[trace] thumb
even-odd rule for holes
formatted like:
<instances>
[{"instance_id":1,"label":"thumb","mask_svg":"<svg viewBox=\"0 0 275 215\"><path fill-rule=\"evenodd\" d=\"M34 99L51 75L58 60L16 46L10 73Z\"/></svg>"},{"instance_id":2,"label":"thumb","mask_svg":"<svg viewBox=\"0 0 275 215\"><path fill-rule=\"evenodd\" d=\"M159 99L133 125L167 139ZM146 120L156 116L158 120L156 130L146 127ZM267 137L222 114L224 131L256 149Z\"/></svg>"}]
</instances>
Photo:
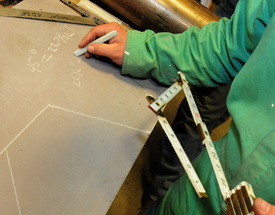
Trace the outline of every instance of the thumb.
<instances>
[{"instance_id":1,"label":"thumb","mask_svg":"<svg viewBox=\"0 0 275 215\"><path fill-rule=\"evenodd\" d=\"M254 203L253 207L256 215L275 215L275 206L274 206L270 204L264 200L260 198L256 198L254 202Z\"/></svg>"},{"instance_id":2,"label":"thumb","mask_svg":"<svg viewBox=\"0 0 275 215\"><path fill-rule=\"evenodd\" d=\"M96 44L97 43L93 44L90 44L87 49L88 51L89 52L93 54L102 56L109 57L111 51L110 50L110 46L111 45L102 43Z\"/></svg>"},{"instance_id":3,"label":"thumb","mask_svg":"<svg viewBox=\"0 0 275 215\"><path fill-rule=\"evenodd\" d=\"M102 56L109 58L117 64L120 65L122 65L124 53L124 50L117 44L116 43L112 44L98 43L93 43L95 44L90 44L87 49L88 51L89 52L95 55Z\"/></svg>"}]
</instances>

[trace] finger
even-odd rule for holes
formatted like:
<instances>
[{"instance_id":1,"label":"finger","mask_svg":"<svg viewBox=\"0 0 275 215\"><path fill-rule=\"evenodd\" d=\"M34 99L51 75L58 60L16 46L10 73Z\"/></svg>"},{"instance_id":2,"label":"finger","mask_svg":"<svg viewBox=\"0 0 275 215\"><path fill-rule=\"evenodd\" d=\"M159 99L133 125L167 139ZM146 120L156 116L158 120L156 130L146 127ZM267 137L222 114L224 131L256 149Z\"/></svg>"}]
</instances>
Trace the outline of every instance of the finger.
<instances>
[{"instance_id":1,"label":"finger","mask_svg":"<svg viewBox=\"0 0 275 215\"><path fill-rule=\"evenodd\" d=\"M95 39L104 35L108 33L113 30L121 31L120 30L121 26L117 23L108 23L108 24L96 26L97 27L92 28L82 40L78 46L81 48L85 47L87 45Z\"/></svg>"},{"instance_id":2,"label":"finger","mask_svg":"<svg viewBox=\"0 0 275 215\"><path fill-rule=\"evenodd\" d=\"M123 52L124 52L123 48L121 48L119 44L116 43L112 44L106 44L102 43L104 44L92 44L88 46L88 52L92 53L93 54L110 58L112 60L119 65L122 65L123 57Z\"/></svg>"},{"instance_id":3,"label":"finger","mask_svg":"<svg viewBox=\"0 0 275 215\"><path fill-rule=\"evenodd\" d=\"M274 206L270 204L264 200L258 197L258 198L255 199L253 207L256 215L275 215L275 206Z\"/></svg>"},{"instance_id":4,"label":"finger","mask_svg":"<svg viewBox=\"0 0 275 215\"><path fill-rule=\"evenodd\" d=\"M110 56L112 52L112 47L113 49L112 45L102 43L100 44L93 44L89 45L87 51L88 49L88 52L93 54L103 56L108 57Z\"/></svg>"},{"instance_id":5,"label":"finger","mask_svg":"<svg viewBox=\"0 0 275 215\"><path fill-rule=\"evenodd\" d=\"M85 54L85 58L91 58L92 55L90 53L86 52Z\"/></svg>"}]
</instances>

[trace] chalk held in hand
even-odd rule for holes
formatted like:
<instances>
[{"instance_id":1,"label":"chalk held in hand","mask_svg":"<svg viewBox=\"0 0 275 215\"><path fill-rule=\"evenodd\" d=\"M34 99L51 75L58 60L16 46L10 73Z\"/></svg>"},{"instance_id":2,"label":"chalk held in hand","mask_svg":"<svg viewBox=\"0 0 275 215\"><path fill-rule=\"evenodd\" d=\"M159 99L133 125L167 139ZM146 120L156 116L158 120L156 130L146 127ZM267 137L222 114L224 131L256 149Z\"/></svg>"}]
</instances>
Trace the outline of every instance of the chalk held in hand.
<instances>
[{"instance_id":1,"label":"chalk held in hand","mask_svg":"<svg viewBox=\"0 0 275 215\"><path fill-rule=\"evenodd\" d=\"M109 40L117 35L119 33L115 30L112 31L97 39L90 43L85 47L77 50L77 51L74 52L74 55L78 57L79 56L85 53L86 51L87 53L87 48L90 44L97 43L103 43Z\"/></svg>"}]
</instances>

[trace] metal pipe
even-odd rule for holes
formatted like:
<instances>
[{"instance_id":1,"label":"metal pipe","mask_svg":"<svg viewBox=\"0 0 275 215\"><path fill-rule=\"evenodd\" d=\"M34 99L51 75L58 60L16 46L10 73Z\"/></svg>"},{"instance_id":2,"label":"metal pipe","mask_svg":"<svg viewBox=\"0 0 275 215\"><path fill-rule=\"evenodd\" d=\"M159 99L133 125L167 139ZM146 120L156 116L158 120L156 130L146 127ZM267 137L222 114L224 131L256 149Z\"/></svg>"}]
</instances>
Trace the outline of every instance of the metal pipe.
<instances>
[{"instance_id":1,"label":"metal pipe","mask_svg":"<svg viewBox=\"0 0 275 215\"><path fill-rule=\"evenodd\" d=\"M91 0L96 4L117 17L127 23L134 28L139 30L143 30L150 29L156 32L165 32L180 33L186 30L191 26L196 26L200 28L212 21L217 21L221 18L213 13L208 9L195 0Z\"/></svg>"}]
</instances>

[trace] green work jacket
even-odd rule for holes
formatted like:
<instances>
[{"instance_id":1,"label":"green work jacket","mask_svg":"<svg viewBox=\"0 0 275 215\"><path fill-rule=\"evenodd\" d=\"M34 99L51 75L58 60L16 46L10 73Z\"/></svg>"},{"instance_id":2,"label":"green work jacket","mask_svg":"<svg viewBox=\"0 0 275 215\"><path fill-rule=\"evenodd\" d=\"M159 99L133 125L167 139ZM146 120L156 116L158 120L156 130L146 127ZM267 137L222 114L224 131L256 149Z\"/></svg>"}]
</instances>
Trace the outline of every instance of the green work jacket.
<instances>
[{"instance_id":1,"label":"green work jacket","mask_svg":"<svg viewBox=\"0 0 275 215\"><path fill-rule=\"evenodd\" d=\"M227 106L232 118L228 134L214 144L230 188L231 190L242 181L246 181L252 185L256 196L261 197L275 205L275 104L275 17L275 0L240 0L234 14L230 20L224 18L217 22L212 22L200 29L193 27L181 34L160 33L156 34L149 30L144 32L128 31L127 41L122 70L122 74L129 75L138 78L152 78L164 84L171 85L178 79L177 71L182 71L191 85L216 87L226 84L232 84L227 101ZM159 199L147 210L146 214L168 215L173 214L177 215L184 214L225 214L226 207L209 158L207 151L203 150L199 157L192 163L205 188L209 199L199 199L191 183L186 174L174 183L165 196Z\"/></svg>"}]
</instances>

